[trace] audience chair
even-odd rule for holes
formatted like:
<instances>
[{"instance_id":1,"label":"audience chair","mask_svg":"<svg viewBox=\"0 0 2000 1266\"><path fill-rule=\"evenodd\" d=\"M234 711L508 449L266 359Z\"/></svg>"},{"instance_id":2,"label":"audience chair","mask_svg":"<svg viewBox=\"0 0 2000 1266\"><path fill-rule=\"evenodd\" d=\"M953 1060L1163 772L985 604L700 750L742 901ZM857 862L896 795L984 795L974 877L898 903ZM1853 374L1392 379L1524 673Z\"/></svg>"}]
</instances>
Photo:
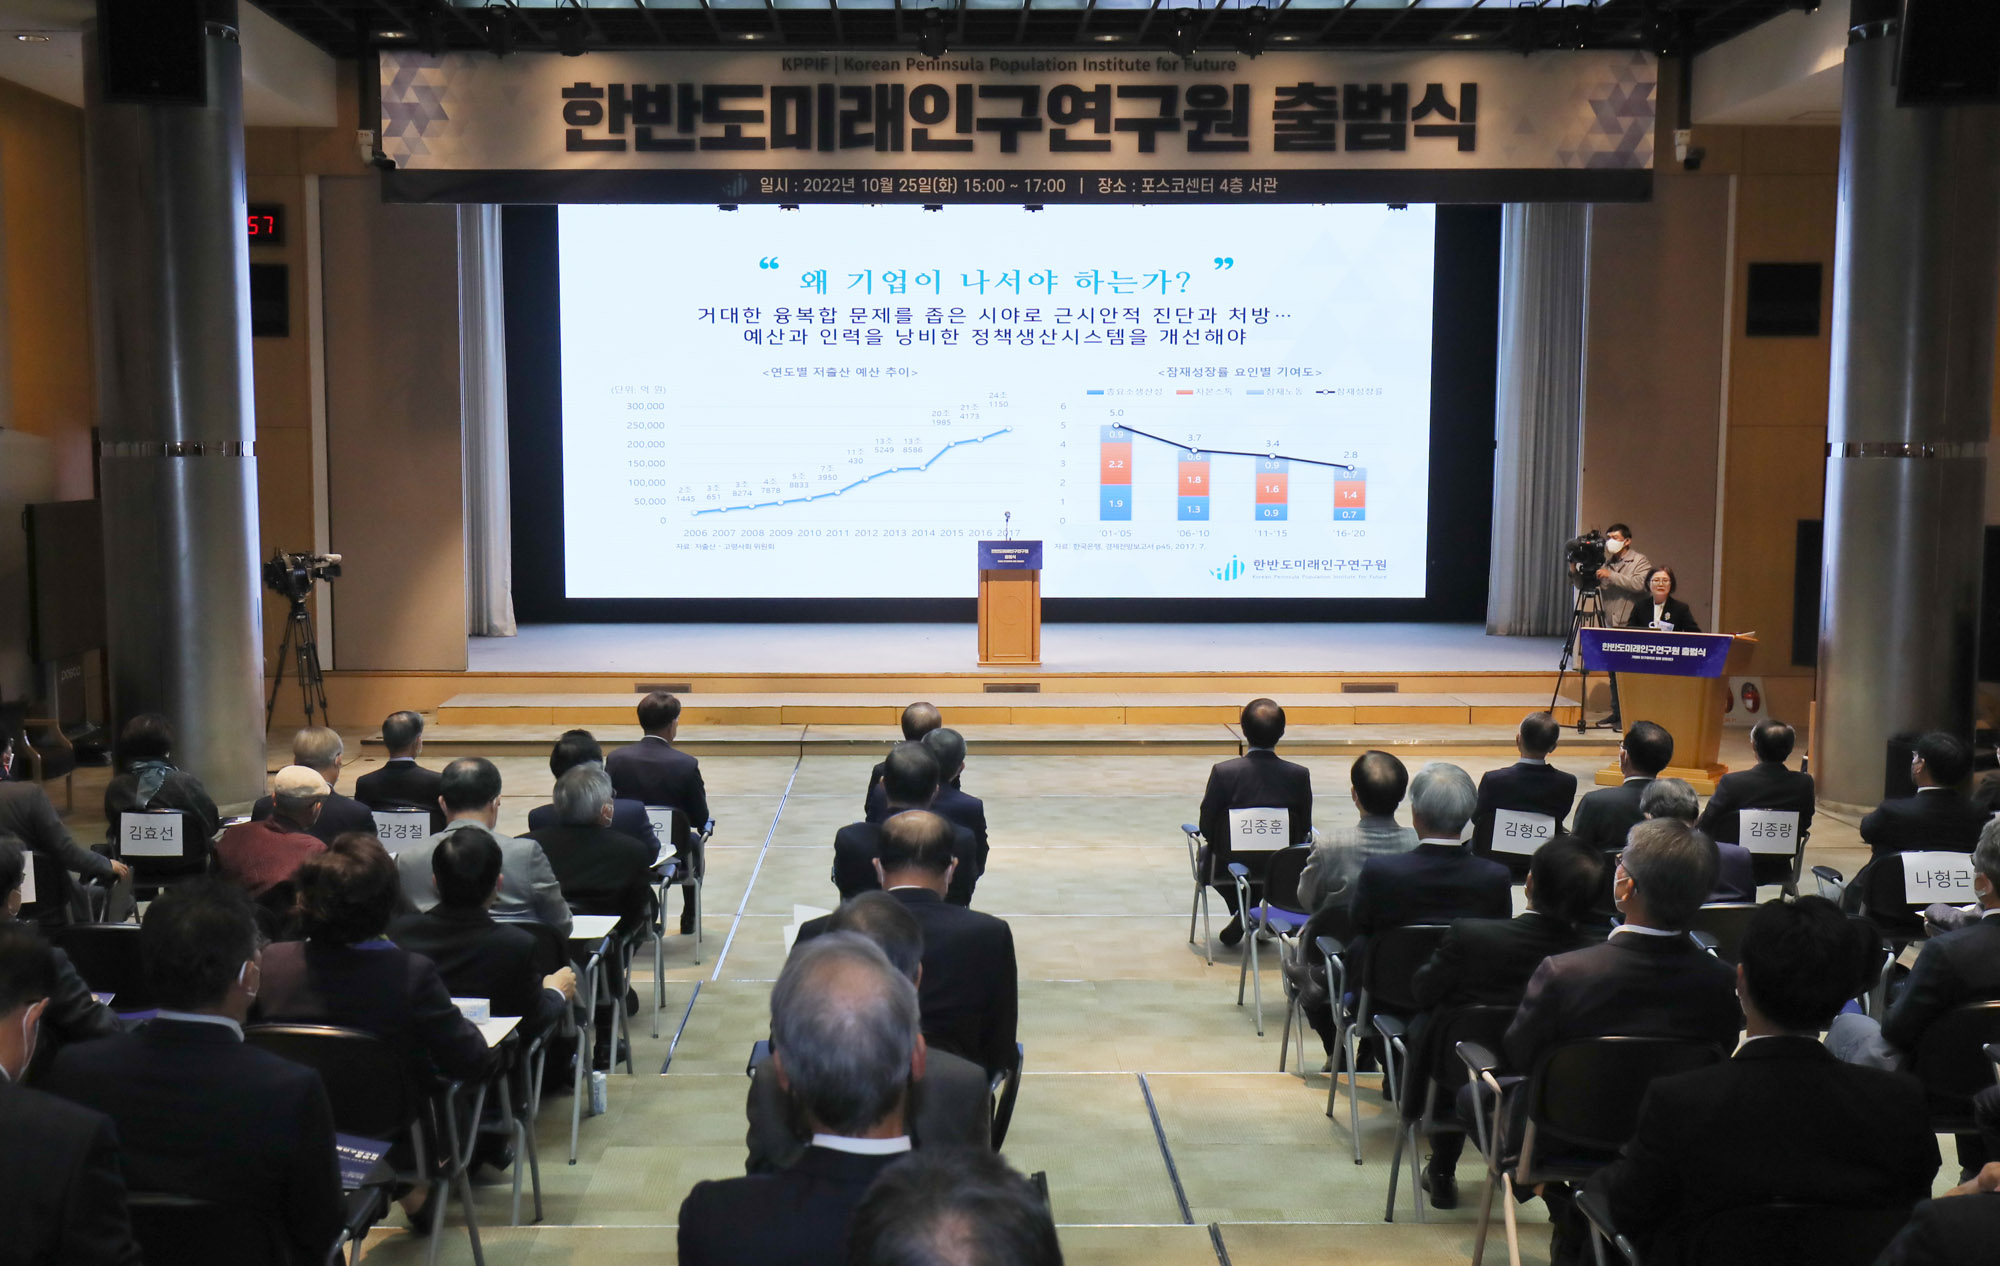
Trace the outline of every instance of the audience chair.
<instances>
[{"instance_id":1,"label":"audience chair","mask_svg":"<svg viewBox=\"0 0 2000 1266\"><path fill-rule=\"evenodd\" d=\"M1499 1059L1477 1042L1459 1042L1457 1050L1474 1082L1490 1095L1490 1112L1475 1113L1473 1140L1487 1164L1472 1266L1480 1266L1491 1223L1492 1206L1498 1188L1512 1266L1520 1264L1515 1192L1548 1182L1579 1184L1615 1158L1636 1128L1638 1112L1647 1086L1656 1078L1708 1066L1724 1058L1718 1050L1706 1044L1651 1038L1608 1036L1563 1044L1543 1056L1525 1082L1502 1085ZM1518 1144L1507 1138L1512 1095L1525 1095L1525 1129Z\"/></svg>"},{"instance_id":2,"label":"audience chair","mask_svg":"<svg viewBox=\"0 0 2000 1266\"><path fill-rule=\"evenodd\" d=\"M1748 1206L1714 1215L1693 1228L1686 1242L1685 1259L1709 1266L1767 1266L1771 1263L1809 1262L1816 1266L1870 1266L1908 1220L1913 1206L1907 1204L1878 1208L1809 1204L1779 1201ZM1577 1194L1576 1205L1590 1225L1596 1266L1607 1266L1607 1243L1631 1266L1643 1266L1637 1248L1611 1225L1608 1208L1596 1192L1584 1191Z\"/></svg>"},{"instance_id":3,"label":"audience chair","mask_svg":"<svg viewBox=\"0 0 2000 1266\"><path fill-rule=\"evenodd\" d=\"M29 900L26 890L18 917L23 921L33 923L67 923L74 915L64 897L67 888L66 877L59 861L45 853L29 850L26 855L28 869L27 878L32 886L33 899Z\"/></svg>"},{"instance_id":4,"label":"audience chair","mask_svg":"<svg viewBox=\"0 0 2000 1266\"><path fill-rule=\"evenodd\" d=\"M211 1266L219 1261L235 1266L291 1266L291 1254L278 1225L263 1211L170 1193L131 1191L126 1199L133 1233L147 1266Z\"/></svg>"},{"instance_id":5,"label":"audience chair","mask_svg":"<svg viewBox=\"0 0 2000 1266\"><path fill-rule=\"evenodd\" d=\"M1257 1035L1264 1036L1261 996L1261 965L1258 943L1261 933L1294 934L1304 927L1312 913L1296 906L1297 883L1312 850L1301 845L1271 852L1267 865L1260 899L1253 912L1251 901L1252 882L1248 865L1233 862L1228 868L1235 884L1248 952L1240 958L1237 1006L1242 1005L1246 975L1253 983ZM1272 892L1291 894L1291 898L1273 902ZM1287 1012L1287 1038L1291 1024L1291 1012ZM1281 1063L1284 1038L1281 1038Z\"/></svg>"},{"instance_id":6,"label":"audience chair","mask_svg":"<svg viewBox=\"0 0 2000 1266\"><path fill-rule=\"evenodd\" d=\"M174 882L202 875L211 867L213 848L211 838L205 833L201 819L191 812L169 809L151 809L121 813L118 821L108 824L111 839L110 856L128 864L133 872L133 893L138 900L149 900ZM170 830L178 836L179 846L164 852L160 843L140 837Z\"/></svg>"},{"instance_id":7,"label":"audience chair","mask_svg":"<svg viewBox=\"0 0 2000 1266\"><path fill-rule=\"evenodd\" d=\"M1969 855L1955 852L1903 852L1871 860L1849 881L1831 866L1814 866L1813 872L1820 894L1866 919L1879 933L1895 953L1927 935L1922 913L1928 901L1911 901L1906 893L1905 872L1909 866L1937 865L1970 872Z\"/></svg>"},{"instance_id":8,"label":"audience chair","mask_svg":"<svg viewBox=\"0 0 2000 1266\"><path fill-rule=\"evenodd\" d=\"M994 1152L1000 1151L1013 1115L1025 1062L1025 1046L1017 1042L1015 1064L1010 1068L995 1074L992 1079L990 1090L993 1100L993 1110L990 1126L990 1146Z\"/></svg>"},{"instance_id":9,"label":"audience chair","mask_svg":"<svg viewBox=\"0 0 2000 1266\"><path fill-rule=\"evenodd\" d=\"M412 1157L412 1169L397 1174L398 1181L427 1185L431 1192L428 1264L435 1266L446 1204L453 1189L458 1193L476 1266L485 1264L468 1172L471 1137L482 1115L486 1089L449 1080L427 1089L419 1087L400 1055L381 1038L356 1030L332 1026L264 1024L246 1027L245 1040L278 1056L312 1068L321 1075L338 1132L386 1141L408 1140Z\"/></svg>"},{"instance_id":10,"label":"audience chair","mask_svg":"<svg viewBox=\"0 0 2000 1266\"><path fill-rule=\"evenodd\" d=\"M1704 935L1713 943L1703 945L1713 955L1732 966L1738 963L1742 940L1752 918L1760 907L1756 902L1742 903L1711 903L1699 907L1689 929Z\"/></svg>"},{"instance_id":11,"label":"audience chair","mask_svg":"<svg viewBox=\"0 0 2000 1266\"><path fill-rule=\"evenodd\" d=\"M1353 981L1354 1004L1349 1007L1349 966L1343 958L1347 948L1331 936L1317 938L1318 948L1327 957L1330 999L1338 1044L1342 1052L1350 1106L1349 1121L1355 1164L1362 1164L1356 1070L1362 1038L1377 1011L1407 1016L1421 1009L1411 995L1411 979L1435 951L1447 928L1444 924L1425 924L1389 928L1369 938L1359 980ZM1337 1069L1329 1084L1326 1114L1331 1119L1343 1070ZM1384 1051L1384 1082L1393 1101L1396 1086Z\"/></svg>"},{"instance_id":12,"label":"audience chair","mask_svg":"<svg viewBox=\"0 0 2000 1266\"><path fill-rule=\"evenodd\" d=\"M664 1004L663 964L668 889L682 888L694 911L695 962L700 965L703 960L702 888L705 877L705 847L714 832L713 818L695 831L684 813L675 807L648 805L646 811L667 853L654 867L656 903L654 946L655 950L653 1037L659 1037L659 1012Z\"/></svg>"},{"instance_id":13,"label":"audience chair","mask_svg":"<svg viewBox=\"0 0 2000 1266\"><path fill-rule=\"evenodd\" d=\"M29 705L21 703L0 703L0 749L9 737L15 741L16 771L46 788L48 783L58 778L64 782L66 813L74 810L73 774L79 763L75 749L61 727L51 718L29 716Z\"/></svg>"},{"instance_id":14,"label":"audience chair","mask_svg":"<svg viewBox=\"0 0 2000 1266\"><path fill-rule=\"evenodd\" d=\"M1438 1010L1429 1017L1434 1034L1431 1044L1432 1058L1425 1067L1412 1067L1406 1043L1407 1022L1395 1016L1375 1016L1373 1025L1384 1040L1384 1070L1395 1070L1391 1079L1401 1092L1395 1098L1400 1126L1390 1169L1384 1220L1392 1223L1401 1158L1407 1150L1412 1174L1411 1194L1417 1222L1425 1222L1425 1199L1420 1178L1420 1141L1441 1134L1464 1134L1472 1127L1456 1116L1455 1091L1464 1078L1464 1067L1455 1050L1463 1041L1498 1050L1517 1008L1499 1005L1476 1005ZM1415 1116L1406 1111L1412 1077L1422 1077L1422 1105Z\"/></svg>"},{"instance_id":15,"label":"audience chair","mask_svg":"<svg viewBox=\"0 0 2000 1266\"><path fill-rule=\"evenodd\" d=\"M1909 1071L1925 1085L1934 1132L1941 1134L1976 1133L1971 1097L1995 1083L1995 1065L1988 1053L1990 1046L2000 1045L2000 999L1962 1004L1943 1015L1926 1029L1909 1063Z\"/></svg>"},{"instance_id":16,"label":"audience chair","mask_svg":"<svg viewBox=\"0 0 2000 1266\"><path fill-rule=\"evenodd\" d=\"M512 1168L511 1223L521 1226L521 1205L524 1167L531 1177L535 1224L544 1219L537 1147L534 1125L538 1116L543 1069L549 1033L545 1031L527 1038L518 1027L507 1039L507 1058L490 1083L500 1109L499 1125L489 1126L482 1120L477 1127L477 1134L505 1132L510 1138L516 1155Z\"/></svg>"},{"instance_id":17,"label":"audience chair","mask_svg":"<svg viewBox=\"0 0 2000 1266\"><path fill-rule=\"evenodd\" d=\"M143 1011L153 1007L152 990L146 974L138 924L75 923L56 930L53 943L68 956L78 973L94 992L113 994L114 1009L121 1012Z\"/></svg>"},{"instance_id":18,"label":"audience chair","mask_svg":"<svg viewBox=\"0 0 2000 1266\"><path fill-rule=\"evenodd\" d=\"M1214 942L1211 929L1209 905L1209 890L1214 882L1213 859L1197 825L1184 822L1181 827L1185 837L1194 892L1190 915L1189 943L1194 943L1194 930L1196 914L1200 916L1206 964L1212 966Z\"/></svg>"},{"instance_id":19,"label":"audience chair","mask_svg":"<svg viewBox=\"0 0 2000 1266\"><path fill-rule=\"evenodd\" d=\"M588 1095L589 1077L592 1070L595 1035L594 1006L609 989L605 982L604 953L612 938L607 937L597 943L571 942L569 949L571 961L578 966L577 998L582 1011L574 1017L577 1024L577 1037L572 1090L572 1114L569 1165L577 1164L581 1120ZM614 1054L623 1016L623 1001L621 997L614 1010L611 1037Z\"/></svg>"}]
</instances>

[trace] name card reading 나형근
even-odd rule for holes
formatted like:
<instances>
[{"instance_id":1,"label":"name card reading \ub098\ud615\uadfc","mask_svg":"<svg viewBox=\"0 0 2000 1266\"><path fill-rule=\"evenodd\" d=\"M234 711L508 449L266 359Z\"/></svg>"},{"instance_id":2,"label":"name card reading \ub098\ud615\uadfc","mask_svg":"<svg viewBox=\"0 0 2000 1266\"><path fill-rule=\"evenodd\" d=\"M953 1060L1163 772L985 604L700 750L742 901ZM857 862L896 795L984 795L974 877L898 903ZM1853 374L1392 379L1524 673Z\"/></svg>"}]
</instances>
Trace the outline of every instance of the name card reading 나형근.
<instances>
[{"instance_id":1,"label":"name card reading \ub098\ud615\uadfc","mask_svg":"<svg viewBox=\"0 0 2000 1266\"><path fill-rule=\"evenodd\" d=\"M1042 566L1042 541L1029 541L982 540L977 543L978 551L978 566L980 570L1040 570Z\"/></svg>"},{"instance_id":2,"label":"name card reading \ub098\ud615\uadfc","mask_svg":"<svg viewBox=\"0 0 2000 1266\"><path fill-rule=\"evenodd\" d=\"M1918 906L1939 903L1962 905L1977 901L1972 885L1972 871L1969 855L1938 851L1914 851L1899 854L1904 874L1904 894L1907 905Z\"/></svg>"}]
</instances>

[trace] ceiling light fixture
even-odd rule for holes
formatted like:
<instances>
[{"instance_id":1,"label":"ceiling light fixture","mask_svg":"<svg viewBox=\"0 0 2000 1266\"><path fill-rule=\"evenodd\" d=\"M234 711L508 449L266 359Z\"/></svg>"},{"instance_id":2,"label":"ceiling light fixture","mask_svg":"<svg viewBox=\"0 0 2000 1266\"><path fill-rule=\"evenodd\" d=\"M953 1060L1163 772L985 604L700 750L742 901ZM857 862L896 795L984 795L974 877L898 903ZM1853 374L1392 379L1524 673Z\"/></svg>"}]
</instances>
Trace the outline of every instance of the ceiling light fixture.
<instances>
[{"instance_id":1,"label":"ceiling light fixture","mask_svg":"<svg viewBox=\"0 0 2000 1266\"><path fill-rule=\"evenodd\" d=\"M17 41L25 43L50 43L50 35L35 33L20 33L15 36Z\"/></svg>"}]
</instances>

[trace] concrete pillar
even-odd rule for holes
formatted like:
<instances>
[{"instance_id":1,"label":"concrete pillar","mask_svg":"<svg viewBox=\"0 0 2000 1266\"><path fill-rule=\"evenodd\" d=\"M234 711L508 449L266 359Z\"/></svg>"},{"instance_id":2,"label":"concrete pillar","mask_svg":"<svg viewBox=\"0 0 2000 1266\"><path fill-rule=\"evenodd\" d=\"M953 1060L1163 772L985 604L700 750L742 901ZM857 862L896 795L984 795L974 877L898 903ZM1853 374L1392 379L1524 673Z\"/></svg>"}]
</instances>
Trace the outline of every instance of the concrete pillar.
<instances>
[{"instance_id":1,"label":"concrete pillar","mask_svg":"<svg viewBox=\"0 0 2000 1266\"><path fill-rule=\"evenodd\" d=\"M104 523L111 703L115 725L148 710L166 713L178 731L177 763L200 777L220 805L249 801L264 789L261 629L248 289L245 166L236 0L210 0L205 16L206 102L201 105L108 103L98 69L94 31L85 40L86 148Z\"/></svg>"},{"instance_id":2,"label":"concrete pillar","mask_svg":"<svg viewBox=\"0 0 2000 1266\"><path fill-rule=\"evenodd\" d=\"M1994 366L1997 279L2000 275L2000 107L1897 107L1893 82L1898 45L1894 0L1857 0L1846 59L1834 286L1815 774L1822 798L1841 804L1872 804L1883 794L1886 740L1897 732L1941 729L1972 737L1985 480Z\"/></svg>"}]
</instances>

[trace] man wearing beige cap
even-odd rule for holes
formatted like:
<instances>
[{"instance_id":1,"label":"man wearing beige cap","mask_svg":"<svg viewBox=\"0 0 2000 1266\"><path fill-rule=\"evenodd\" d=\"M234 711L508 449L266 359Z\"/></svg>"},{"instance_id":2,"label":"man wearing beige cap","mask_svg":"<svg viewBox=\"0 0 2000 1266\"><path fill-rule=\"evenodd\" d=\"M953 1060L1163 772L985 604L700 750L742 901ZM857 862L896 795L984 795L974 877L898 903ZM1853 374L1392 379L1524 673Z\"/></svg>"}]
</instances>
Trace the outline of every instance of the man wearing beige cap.
<instances>
[{"instance_id":1,"label":"man wearing beige cap","mask_svg":"<svg viewBox=\"0 0 2000 1266\"><path fill-rule=\"evenodd\" d=\"M252 897L260 900L277 885L289 881L301 862L324 851L325 845L311 833L331 788L315 770L291 764L278 771L272 783L272 810L269 818L233 825L224 831L215 845L217 869L222 875L247 890Z\"/></svg>"}]
</instances>

